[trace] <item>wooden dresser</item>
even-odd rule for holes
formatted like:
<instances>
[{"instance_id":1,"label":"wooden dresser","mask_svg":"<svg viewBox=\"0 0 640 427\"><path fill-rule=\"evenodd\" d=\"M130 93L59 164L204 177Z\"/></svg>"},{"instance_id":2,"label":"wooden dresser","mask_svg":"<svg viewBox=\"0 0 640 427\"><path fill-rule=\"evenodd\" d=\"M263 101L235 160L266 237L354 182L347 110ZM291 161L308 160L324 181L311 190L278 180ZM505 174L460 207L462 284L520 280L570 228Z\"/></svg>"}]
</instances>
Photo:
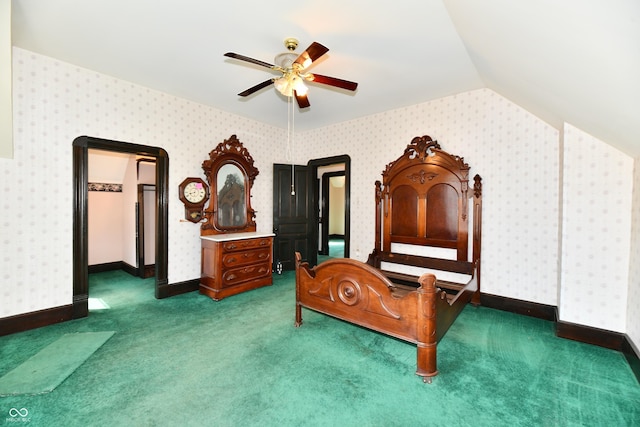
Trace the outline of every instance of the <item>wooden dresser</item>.
<instances>
[{"instance_id":1,"label":"wooden dresser","mask_svg":"<svg viewBox=\"0 0 640 427\"><path fill-rule=\"evenodd\" d=\"M229 296L272 284L272 246L274 233L243 232L201 236L201 278L199 288L200 293L208 296L215 300L220 300Z\"/></svg>"}]
</instances>

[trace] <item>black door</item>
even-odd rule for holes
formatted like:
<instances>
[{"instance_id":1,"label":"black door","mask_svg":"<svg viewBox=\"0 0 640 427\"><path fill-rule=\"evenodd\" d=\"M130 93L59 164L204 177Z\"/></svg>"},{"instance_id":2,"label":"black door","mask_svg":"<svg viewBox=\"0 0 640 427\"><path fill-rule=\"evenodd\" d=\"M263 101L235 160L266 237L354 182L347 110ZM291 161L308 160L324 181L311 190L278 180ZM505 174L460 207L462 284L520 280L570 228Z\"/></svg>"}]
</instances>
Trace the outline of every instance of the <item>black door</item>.
<instances>
[{"instance_id":1,"label":"black door","mask_svg":"<svg viewBox=\"0 0 640 427\"><path fill-rule=\"evenodd\" d=\"M273 209L274 255L273 259L274 263L280 262L284 270L295 270L294 252L300 252L303 260L314 266L317 261L317 252L312 240L312 227L317 224L310 222L311 214L311 205L313 190L309 175L307 166L297 165L274 164ZM294 184L292 188L292 175L294 179Z\"/></svg>"}]
</instances>

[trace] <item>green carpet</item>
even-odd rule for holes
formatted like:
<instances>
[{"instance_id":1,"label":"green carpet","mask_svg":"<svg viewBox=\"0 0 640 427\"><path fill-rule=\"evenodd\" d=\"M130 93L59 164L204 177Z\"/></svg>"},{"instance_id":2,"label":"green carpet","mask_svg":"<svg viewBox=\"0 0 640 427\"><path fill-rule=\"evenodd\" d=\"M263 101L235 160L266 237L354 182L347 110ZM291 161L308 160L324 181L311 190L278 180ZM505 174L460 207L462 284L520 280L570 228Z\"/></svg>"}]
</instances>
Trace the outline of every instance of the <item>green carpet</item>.
<instances>
[{"instance_id":1,"label":"green carpet","mask_svg":"<svg viewBox=\"0 0 640 427\"><path fill-rule=\"evenodd\" d=\"M91 312L87 318L0 337L0 377L66 333L113 330L117 333L50 394L0 397L0 425L16 425L15 420L5 421L12 409L27 411L31 426L304 426L492 426L640 426L640 387L622 353L556 337L552 322L481 307L466 307L439 345L438 365L440 372L429 385L416 376L416 346L304 309L304 325L294 328L295 288L293 271L274 276L274 284L216 302L195 292L160 300L154 299L154 279L141 280L119 271L90 275L90 297L101 298L110 308Z\"/></svg>"},{"instance_id":2,"label":"green carpet","mask_svg":"<svg viewBox=\"0 0 640 427\"><path fill-rule=\"evenodd\" d=\"M317 263L320 263L329 259L336 258L344 258L344 239L331 239L328 244L329 248L329 255L318 255L317 259Z\"/></svg>"},{"instance_id":3,"label":"green carpet","mask_svg":"<svg viewBox=\"0 0 640 427\"><path fill-rule=\"evenodd\" d=\"M22 395L23 394L32 395L51 392L70 375L112 336L115 332L86 332L66 334L50 344L8 373L0 379L0 396Z\"/></svg>"}]
</instances>

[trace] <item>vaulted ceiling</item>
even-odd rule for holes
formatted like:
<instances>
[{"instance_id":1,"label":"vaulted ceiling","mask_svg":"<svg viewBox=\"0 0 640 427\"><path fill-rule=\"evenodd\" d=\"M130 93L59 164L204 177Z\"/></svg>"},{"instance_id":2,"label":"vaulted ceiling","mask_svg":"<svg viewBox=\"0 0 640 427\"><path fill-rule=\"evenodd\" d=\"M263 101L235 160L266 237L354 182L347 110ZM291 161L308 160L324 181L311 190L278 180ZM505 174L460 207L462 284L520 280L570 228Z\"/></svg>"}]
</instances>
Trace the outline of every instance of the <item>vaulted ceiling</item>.
<instances>
[{"instance_id":1,"label":"vaulted ceiling","mask_svg":"<svg viewBox=\"0 0 640 427\"><path fill-rule=\"evenodd\" d=\"M287 100L271 86L243 99L236 94L275 75L270 69L222 56L231 51L273 64L275 55L285 50L283 40L290 36L300 40L299 54L315 40L329 48L329 52L313 64L309 71L358 82L356 93L309 83L309 107L296 113L296 130L312 129L479 88L489 88L560 129L565 121L634 156L640 155L640 1L630 0L403 0L379 2L368 0L309 0L293 2L282 0L237 0L225 2L201 0L13 0L13 44L15 46L275 126L286 127Z\"/></svg>"}]
</instances>

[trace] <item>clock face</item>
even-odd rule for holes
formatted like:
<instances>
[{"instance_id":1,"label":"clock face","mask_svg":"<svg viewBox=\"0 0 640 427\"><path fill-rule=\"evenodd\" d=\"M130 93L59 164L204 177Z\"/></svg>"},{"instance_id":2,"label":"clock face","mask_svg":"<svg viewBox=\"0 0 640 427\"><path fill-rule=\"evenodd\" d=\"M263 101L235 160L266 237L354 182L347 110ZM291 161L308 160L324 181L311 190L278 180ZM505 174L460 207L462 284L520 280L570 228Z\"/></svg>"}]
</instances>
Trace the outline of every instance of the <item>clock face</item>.
<instances>
[{"instance_id":1,"label":"clock face","mask_svg":"<svg viewBox=\"0 0 640 427\"><path fill-rule=\"evenodd\" d=\"M184 188L184 195L185 199L191 203L197 204L203 201L206 197L206 190L204 186L201 182L189 182Z\"/></svg>"}]
</instances>

